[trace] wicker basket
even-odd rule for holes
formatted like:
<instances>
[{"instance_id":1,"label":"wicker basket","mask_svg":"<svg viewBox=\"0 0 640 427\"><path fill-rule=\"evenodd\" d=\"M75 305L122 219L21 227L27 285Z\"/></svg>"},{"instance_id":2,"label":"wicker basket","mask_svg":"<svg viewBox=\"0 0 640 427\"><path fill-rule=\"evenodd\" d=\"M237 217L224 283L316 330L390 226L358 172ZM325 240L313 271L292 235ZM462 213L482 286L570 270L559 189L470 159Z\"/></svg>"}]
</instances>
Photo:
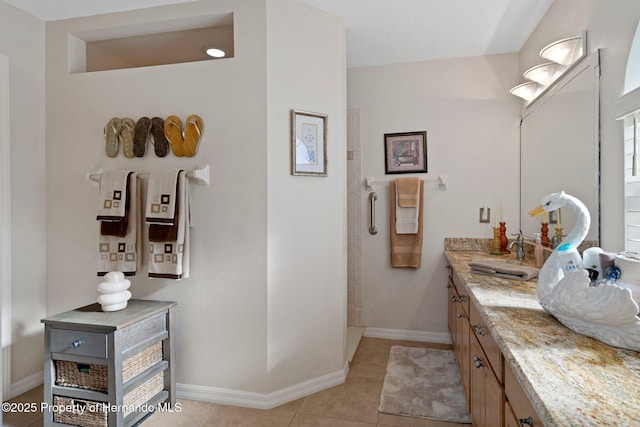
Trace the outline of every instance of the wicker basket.
<instances>
[{"instance_id":1,"label":"wicker basket","mask_svg":"<svg viewBox=\"0 0 640 427\"><path fill-rule=\"evenodd\" d=\"M92 390L106 393L108 390L108 369L106 365L88 364L84 364L66 361L56 361L56 385L60 386L78 388ZM157 342L138 353L124 360L122 369L123 377L123 383L143 372L150 367L162 360L162 342Z\"/></svg>"},{"instance_id":2,"label":"wicker basket","mask_svg":"<svg viewBox=\"0 0 640 427\"><path fill-rule=\"evenodd\" d=\"M159 373L135 389L128 393L123 398L123 406L120 408L114 408L110 407L105 403L59 396L53 396L53 404L58 407L64 406L66 408L82 408L82 412L79 410L73 411L73 410L54 412L53 417L54 422L84 427L107 427L109 410L121 410L124 417L142 407L146 402L164 389L164 371Z\"/></svg>"}]
</instances>

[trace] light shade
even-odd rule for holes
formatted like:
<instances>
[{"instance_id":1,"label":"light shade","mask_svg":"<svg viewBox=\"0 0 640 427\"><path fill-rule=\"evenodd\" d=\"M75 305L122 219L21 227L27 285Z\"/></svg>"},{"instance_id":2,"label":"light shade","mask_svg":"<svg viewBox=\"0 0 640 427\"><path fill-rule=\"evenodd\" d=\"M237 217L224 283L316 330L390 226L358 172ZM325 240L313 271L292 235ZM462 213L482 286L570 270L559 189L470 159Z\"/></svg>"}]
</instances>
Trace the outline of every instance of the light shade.
<instances>
[{"instance_id":1,"label":"light shade","mask_svg":"<svg viewBox=\"0 0 640 427\"><path fill-rule=\"evenodd\" d=\"M528 101L535 99L545 87L535 82L527 82L514 87L510 91L510 93Z\"/></svg>"},{"instance_id":2,"label":"light shade","mask_svg":"<svg viewBox=\"0 0 640 427\"><path fill-rule=\"evenodd\" d=\"M226 53L222 50L218 48L210 47L204 47L203 50L208 56L215 58L221 58L225 57Z\"/></svg>"},{"instance_id":3,"label":"light shade","mask_svg":"<svg viewBox=\"0 0 640 427\"><path fill-rule=\"evenodd\" d=\"M541 50L540 56L548 60L564 65L571 65L584 55L584 44L582 36L577 36L556 41L548 45Z\"/></svg>"},{"instance_id":4,"label":"light shade","mask_svg":"<svg viewBox=\"0 0 640 427\"><path fill-rule=\"evenodd\" d=\"M548 86L567 70L568 66L559 64L554 62L549 62L532 67L523 74L524 78L538 83L544 86Z\"/></svg>"}]
</instances>

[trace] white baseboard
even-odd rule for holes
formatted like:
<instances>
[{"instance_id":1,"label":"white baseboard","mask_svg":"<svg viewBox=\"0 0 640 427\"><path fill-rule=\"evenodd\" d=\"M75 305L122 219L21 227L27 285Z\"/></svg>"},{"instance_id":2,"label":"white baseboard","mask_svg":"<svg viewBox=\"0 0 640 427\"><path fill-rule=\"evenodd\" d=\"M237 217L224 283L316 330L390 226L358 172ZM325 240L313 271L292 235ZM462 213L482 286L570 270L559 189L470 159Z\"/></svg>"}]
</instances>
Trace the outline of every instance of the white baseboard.
<instances>
[{"instance_id":1,"label":"white baseboard","mask_svg":"<svg viewBox=\"0 0 640 427\"><path fill-rule=\"evenodd\" d=\"M36 373L28 376L16 382L11 384L10 389L9 396L3 396L3 399L6 401L26 392L43 384L44 380L44 371L40 371Z\"/></svg>"},{"instance_id":2,"label":"white baseboard","mask_svg":"<svg viewBox=\"0 0 640 427\"><path fill-rule=\"evenodd\" d=\"M200 401L259 409L270 409L340 384L344 383L350 367L346 362L343 369L269 393L259 393L230 389L176 383L176 398Z\"/></svg>"},{"instance_id":3,"label":"white baseboard","mask_svg":"<svg viewBox=\"0 0 640 427\"><path fill-rule=\"evenodd\" d=\"M422 331L379 328L366 327L364 334L365 337L401 340L447 344L451 344L452 342L449 333L443 333Z\"/></svg>"}]
</instances>

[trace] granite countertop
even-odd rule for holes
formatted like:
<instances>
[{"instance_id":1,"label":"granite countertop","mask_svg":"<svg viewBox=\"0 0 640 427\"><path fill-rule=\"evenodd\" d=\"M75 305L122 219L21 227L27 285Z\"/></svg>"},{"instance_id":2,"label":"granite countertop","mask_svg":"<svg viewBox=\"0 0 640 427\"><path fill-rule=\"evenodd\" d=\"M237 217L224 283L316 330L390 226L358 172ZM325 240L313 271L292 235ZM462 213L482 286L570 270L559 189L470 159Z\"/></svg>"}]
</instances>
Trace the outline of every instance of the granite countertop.
<instances>
[{"instance_id":1,"label":"granite countertop","mask_svg":"<svg viewBox=\"0 0 640 427\"><path fill-rule=\"evenodd\" d=\"M640 353L613 347L571 331L542 309L537 300L535 279L526 282L504 279L471 273L468 263L475 260L496 259L485 252L446 250L445 254L450 264L467 287L471 300L475 303L502 352L546 426L640 426Z\"/></svg>"}]
</instances>

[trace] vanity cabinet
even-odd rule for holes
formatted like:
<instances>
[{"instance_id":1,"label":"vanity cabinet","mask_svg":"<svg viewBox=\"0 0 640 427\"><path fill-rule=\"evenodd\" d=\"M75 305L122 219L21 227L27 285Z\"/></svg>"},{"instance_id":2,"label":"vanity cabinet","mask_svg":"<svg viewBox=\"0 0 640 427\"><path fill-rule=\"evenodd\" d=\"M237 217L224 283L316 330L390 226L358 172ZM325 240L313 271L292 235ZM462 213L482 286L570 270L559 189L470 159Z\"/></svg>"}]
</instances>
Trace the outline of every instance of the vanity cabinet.
<instances>
[{"instance_id":1,"label":"vanity cabinet","mask_svg":"<svg viewBox=\"0 0 640 427\"><path fill-rule=\"evenodd\" d=\"M470 300L465 286L456 275L455 271L451 269L448 282L449 298L449 311L448 315L450 331L454 345L454 351L460 370L470 413L475 427L500 427L504 425L504 401L503 374L504 364L502 355L495 341L491 336L474 304Z\"/></svg>"},{"instance_id":2,"label":"vanity cabinet","mask_svg":"<svg viewBox=\"0 0 640 427\"><path fill-rule=\"evenodd\" d=\"M175 390L172 335L172 310L176 303L144 300L130 300L126 308L120 311L103 312L99 304L93 304L43 319L45 326L44 402L49 408L69 408L64 411L44 410L44 426L64 426L69 425L118 427L135 425L152 412L159 404L175 405Z\"/></svg>"}]
</instances>

